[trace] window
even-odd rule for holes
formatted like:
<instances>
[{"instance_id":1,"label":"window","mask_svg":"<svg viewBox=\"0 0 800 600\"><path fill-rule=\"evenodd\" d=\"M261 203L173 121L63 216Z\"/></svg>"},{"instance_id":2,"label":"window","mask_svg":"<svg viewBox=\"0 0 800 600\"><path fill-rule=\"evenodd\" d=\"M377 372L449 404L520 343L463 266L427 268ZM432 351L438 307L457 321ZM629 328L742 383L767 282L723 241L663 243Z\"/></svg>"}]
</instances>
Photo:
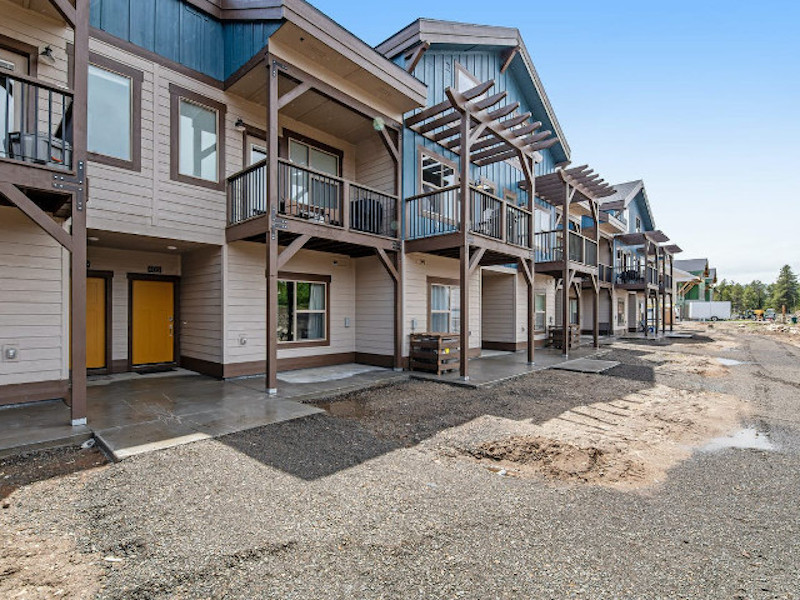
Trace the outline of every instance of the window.
<instances>
[{"instance_id":1,"label":"window","mask_svg":"<svg viewBox=\"0 0 800 600\"><path fill-rule=\"evenodd\" d=\"M174 180L219 190L225 189L224 166L225 144L219 142L225 139L224 126L226 109L224 105L203 97L198 94L171 84L170 88L171 100L171 178Z\"/></svg>"},{"instance_id":2,"label":"window","mask_svg":"<svg viewBox=\"0 0 800 600\"><path fill-rule=\"evenodd\" d=\"M551 231L551 224L550 213L535 206L534 211L534 229L536 233L547 231Z\"/></svg>"},{"instance_id":3,"label":"window","mask_svg":"<svg viewBox=\"0 0 800 600\"><path fill-rule=\"evenodd\" d=\"M278 283L278 317L277 330L279 342L323 342L327 340L327 324L328 320L327 307L328 282L309 281L280 279Z\"/></svg>"},{"instance_id":4,"label":"window","mask_svg":"<svg viewBox=\"0 0 800 600\"><path fill-rule=\"evenodd\" d=\"M211 181L218 181L217 156L217 145L218 139L216 111L182 98L180 104L179 172L179 174Z\"/></svg>"},{"instance_id":5,"label":"window","mask_svg":"<svg viewBox=\"0 0 800 600\"><path fill-rule=\"evenodd\" d=\"M536 293L534 297L535 305L534 307L535 311L535 331L544 331L546 327L546 294L542 293Z\"/></svg>"},{"instance_id":6,"label":"window","mask_svg":"<svg viewBox=\"0 0 800 600\"><path fill-rule=\"evenodd\" d=\"M266 147L259 145L255 144L251 144L250 147L249 164L251 165L266 159L267 155Z\"/></svg>"},{"instance_id":7,"label":"window","mask_svg":"<svg viewBox=\"0 0 800 600\"><path fill-rule=\"evenodd\" d=\"M635 231L637 232L641 232L642 230L642 224L641 219L640 217L636 217L635 224Z\"/></svg>"},{"instance_id":8,"label":"window","mask_svg":"<svg viewBox=\"0 0 800 600\"><path fill-rule=\"evenodd\" d=\"M617 305L617 325L625 325L625 304L624 300L618 300Z\"/></svg>"},{"instance_id":9,"label":"window","mask_svg":"<svg viewBox=\"0 0 800 600\"><path fill-rule=\"evenodd\" d=\"M455 63L455 87L458 92L464 92L477 86L481 83L478 79L463 66L459 63ZM476 98L479 99L483 97L483 95Z\"/></svg>"},{"instance_id":10,"label":"window","mask_svg":"<svg viewBox=\"0 0 800 600\"><path fill-rule=\"evenodd\" d=\"M130 162L132 155L132 82L130 78L90 64L88 71L88 151Z\"/></svg>"},{"instance_id":11,"label":"window","mask_svg":"<svg viewBox=\"0 0 800 600\"><path fill-rule=\"evenodd\" d=\"M431 156L423 153L421 156L421 187L423 193L455 185L457 181L455 169L452 165L446 164Z\"/></svg>"},{"instance_id":12,"label":"window","mask_svg":"<svg viewBox=\"0 0 800 600\"><path fill-rule=\"evenodd\" d=\"M90 53L90 64L88 70L87 122L87 145L90 159L96 162L137 171L141 169L141 89L143 78L142 72L97 54Z\"/></svg>"},{"instance_id":13,"label":"window","mask_svg":"<svg viewBox=\"0 0 800 600\"><path fill-rule=\"evenodd\" d=\"M340 170L340 165L339 156L331 152L326 151L301 141L289 139L289 160L296 164L310 168L332 176L339 176Z\"/></svg>"},{"instance_id":14,"label":"window","mask_svg":"<svg viewBox=\"0 0 800 600\"><path fill-rule=\"evenodd\" d=\"M579 324L579 310L578 299L574 298L570 298L569 303L569 307L570 323L575 325Z\"/></svg>"},{"instance_id":15,"label":"window","mask_svg":"<svg viewBox=\"0 0 800 600\"><path fill-rule=\"evenodd\" d=\"M458 285L438 283L432 283L430 286L430 331L441 333L454 333L460 331L460 293Z\"/></svg>"}]
</instances>

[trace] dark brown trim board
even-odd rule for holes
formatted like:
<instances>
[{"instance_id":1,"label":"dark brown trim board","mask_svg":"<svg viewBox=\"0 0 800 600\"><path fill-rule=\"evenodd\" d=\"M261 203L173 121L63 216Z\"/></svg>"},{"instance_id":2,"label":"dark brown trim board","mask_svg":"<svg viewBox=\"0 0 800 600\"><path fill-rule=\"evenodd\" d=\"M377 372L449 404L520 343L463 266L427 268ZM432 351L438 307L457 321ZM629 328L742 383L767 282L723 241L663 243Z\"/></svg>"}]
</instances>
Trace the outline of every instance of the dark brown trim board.
<instances>
[{"instance_id":1,"label":"dark brown trim board","mask_svg":"<svg viewBox=\"0 0 800 600\"><path fill-rule=\"evenodd\" d=\"M330 317L331 309L330 305L331 299L331 287L332 277L329 275L322 275L280 271L278 273L278 280L282 281L318 282L326 284L326 336L325 340L321 340L300 342L278 342L278 349L284 349L331 346L331 321ZM278 363L280 366L280 358Z\"/></svg>"},{"instance_id":2,"label":"dark brown trim board","mask_svg":"<svg viewBox=\"0 0 800 600\"><path fill-rule=\"evenodd\" d=\"M157 281L172 282L174 287L173 294L173 301L174 305L173 310L174 315L173 340L173 360L170 364L178 364L180 353L180 276L159 275L128 273L128 290L127 327L128 331L127 358L127 371L134 371L137 365L133 365L132 358L133 328L133 281L137 280L144 281Z\"/></svg>"},{"instance_id":3,"label":"dark brown trim board","mask_svg":"<svg viewBox=\"0 0 800 600\"><path fill-rule=\"evenodd\" d=\"M140 172L141 168L141 134L142 112L142 92L143 72L129 66L96 53L90 52L90 65L111 71L131 80L132 89L131 120L131 160L126 160L95 153L88 151L89 160L102 164Z\"/></svg>"},{"instance_id":4,"label":"dark brown trim board","mask_svg":"<svg viewBox=\"0 0 800 600\"><path fill-rule=\"evenodd\" d=\"M528 345L527 342L502 342L482 341L481 348L486 350L507 351L515 352L521 350L527 349Z\"/></svg>"},{"instance_id":5,"label":"dark brown trim board","mask_svg":"<svg viewBox=\"0 0 800 600\"><path fill-rule=\"evenodd\" d=\"M5 385L0 387L0 406L3 406L56 399L68 399L69 393L69 380L55 380L53 381L48 381Z\"/></svg>"},{"instance_id":6,"label":"dark brown trim board","mask_svg":"<svg viewBox=\"0 0 800 600\"><path fill-rule=\"evenodd\" d=\"M173 181L177 181L224 192L226 185L226 166L225 155L226 141L225 126L227 109L225 105L194 92L171 83L169 87L170 97L170 177ZM180 112L180 102L181 98L217 112L217 181L211 181L181 174L179 170Z\"/></svg>"},{"instance_id":7,"label":"dark brown trim board","mask_svg":"<svg viewBox=\"0 0 800 600\"><path fill-rule=\"evenodd\" d=\"M223 378L224 374L224 366L220 363L219 363L182 355L179 361L180 367L219 379Z\"/></svg>"},{"instance_id":8,"label":"dark brown trim board","mask_svg":"<svg viewBox=\"0 0 800 600\"><path fill-rule=\"evenodd\" d=\"M87 278L101 278L105 280L105 358L106 366L99 369L87 369L87 372L94 374L108 374L112 372L112 316L113 314L112 301L113 296L112 289L114 271L91 270L87 270Z\"/></svg>"}]
</instances>

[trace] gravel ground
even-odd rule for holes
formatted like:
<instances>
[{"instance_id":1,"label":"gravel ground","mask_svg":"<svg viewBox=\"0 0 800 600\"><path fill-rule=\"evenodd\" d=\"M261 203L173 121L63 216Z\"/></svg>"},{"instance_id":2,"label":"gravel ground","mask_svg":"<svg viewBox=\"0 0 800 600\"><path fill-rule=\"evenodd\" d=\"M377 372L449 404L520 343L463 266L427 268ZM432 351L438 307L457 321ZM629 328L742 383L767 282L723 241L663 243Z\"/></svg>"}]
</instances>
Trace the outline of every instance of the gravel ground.
<instances>
[{"instance_id":1,"label":"gravel ground","mask_svg":"<svg viewBox=\"0 0 800 600\"><path fill-rule=\"evenodd\" d=\"M29 549L13 555L15 573L7 555L0 555L0 597L12 597L16 586L30 598L54 598L58 585L50 580L37 591L37 571L24 568L42 554L34 545L49 548L49 563L64 580L87 581L86 595L62 593L61 597L133 598L426 598L800 598L800 520L796 497L800 484L800 349L766 338L716 327L705 340L667 344L616 344L607 357L624 363L606 376L545 371L490 389L472 391L426 382L411 382L352 395L328 406L330 413L144 455L111 465L59 472L48 467L60 454L37 455L37 469L24 460L0 462L0 473L14 482L6 487L8 507L0 511L0 528L9 547ZM749 423L768 435L778 450L729 449L717 452L698 451L669 470L666 481L636 491L531 478L501 477L478 461L439 453L440 441L458 431L484 442L488 433L479 426L490 418L540 425L576 408L646 391L656 385L733 395L750 403ZM753 363L732 367L720 378L659 368L665 363L646 359L651 351L721 357Z\"/></svg>"}]
</instances>

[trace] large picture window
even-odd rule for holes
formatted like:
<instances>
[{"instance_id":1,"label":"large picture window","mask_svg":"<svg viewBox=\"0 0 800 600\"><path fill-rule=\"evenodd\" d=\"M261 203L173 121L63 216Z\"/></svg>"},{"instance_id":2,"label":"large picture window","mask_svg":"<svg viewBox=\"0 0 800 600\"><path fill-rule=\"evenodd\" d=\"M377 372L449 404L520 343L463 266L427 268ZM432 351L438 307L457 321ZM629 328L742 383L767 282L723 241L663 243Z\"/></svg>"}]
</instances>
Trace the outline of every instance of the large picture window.
<instances>
[{"instance_id":1,"label":"large picture window","mask_svg":"<svg viewBox=\"0 0 800 600\"><path fill-rule=\"evenodd\" d=\"M87 148L92 161L132 170L139 171L141 167L141 92L143 73L126 65L91 52L88 72L87 119Z\"/></svg>"},{"instance_id":2,"label":"large picture window","mask_svg":"<svg viewBox=\"0 0 800 600\"><path fill-rule=\"evenodd\" d=\"M225 106L185 89L170 84L171 102L171 179L220 190L224 189L225 153L224 134Z\"/></svg>"},{"instance_id":3,"label":"large picture window","mask_svg":"<svg viewBox=\"0 0 800 600\"><path fill-rule=\"evenodd\" d=\"M217 160L217 150L218 140L217 123L218 119L216 111L181 98L180 102L179 143L179 174L209 181L218 181Z\"/></svg>"},{"instance_id":4,"label":"large picture window","mask_svg":"<svg viewBox=\"0 0 800 600\"><path fill-rule=\"evenodd\" d=\"M439 283L431 283L430 288L430 331L441 333L454 333L460 331L461 312L460 307L460 293L458 285Z\"/></svg>"},{"instance_id":5,"label":"large picture window","mask_svg":"<svg viewBox=\"0 0 800 600\"><path fill-rule=\"evenodd\" d=\"M132 159L132 82L130 78L90 64L88 71L88 151L127 161Z\"/></svg>"},{"instance_id":6,"label":"large picture window","mask_svg":"<svg viewBox=\"0 0 800 600\"><path fill-rule=\"evenodd\" d=\"M283 343L302 342L326 342L328 338L328 281L307 281L291 279L278 279L278 322L277 327L278 341Z\"/></svg>"}]
</instances>

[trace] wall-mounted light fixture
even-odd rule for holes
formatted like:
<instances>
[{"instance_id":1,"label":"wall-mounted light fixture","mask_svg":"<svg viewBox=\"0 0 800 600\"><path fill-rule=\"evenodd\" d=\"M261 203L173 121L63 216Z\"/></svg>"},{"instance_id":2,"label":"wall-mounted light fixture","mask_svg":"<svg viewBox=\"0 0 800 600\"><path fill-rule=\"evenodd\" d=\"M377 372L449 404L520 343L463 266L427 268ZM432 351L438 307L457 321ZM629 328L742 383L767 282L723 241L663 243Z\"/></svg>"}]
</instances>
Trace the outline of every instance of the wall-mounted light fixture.
<instances>
[{"instance_id":1,"label":"wall-mounted light fixture","mask_svg":"<svg viewBox=\"0 0 800 600\"><path fill-rule=\"evenodd\" d=\"M235 121L234 128L238 131L242 132L246 131L246 126L242 118L240 117Z\"/></svg>"},{"instance_id":2,"label":"wall-mounted light fixture","mask_svg":"<svg viewBox=\"0 0 800 600\"><path fill-rule=\"evenodd\" d=\"M55 66L56 62L51 45L47 45L41 52L39 56L39 60L51 66Z\"/></svg>"}]
</instances>

